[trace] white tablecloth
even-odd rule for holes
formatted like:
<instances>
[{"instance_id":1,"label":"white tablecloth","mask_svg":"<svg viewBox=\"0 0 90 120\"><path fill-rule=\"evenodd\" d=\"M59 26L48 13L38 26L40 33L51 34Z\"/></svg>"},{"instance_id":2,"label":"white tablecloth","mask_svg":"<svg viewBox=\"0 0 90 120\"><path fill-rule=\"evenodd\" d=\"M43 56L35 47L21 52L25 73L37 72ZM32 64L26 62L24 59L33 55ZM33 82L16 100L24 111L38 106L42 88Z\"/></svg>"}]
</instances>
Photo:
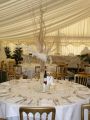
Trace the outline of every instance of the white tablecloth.
<instances>
[{"instance_id":1,"label":"white tablecloth","mask_svg":"<svg viewBox=\"0 0 90 120\"><path fill-rule=\"evenodd\" d=\"M67 81L62 80L60 81L55 80L55 84L54 84L51 86L49 91L43 92L42 83L42 81L36 81L35 79L29 80L31 79L21 79L18 81L19 80L14 80L9 82L1 83L0 86L0 117L6 118L9 120L18 120L19 118L19 107L22 106L54 106L56 109L56 120L80 120L81 113L80 111L81 107L80 109L82 103L88 103L90 99L90 89L89 89L86 87L75 83L71 83ZM87 117L84 119L87 120Z\"/></svg>"}]
</instances>

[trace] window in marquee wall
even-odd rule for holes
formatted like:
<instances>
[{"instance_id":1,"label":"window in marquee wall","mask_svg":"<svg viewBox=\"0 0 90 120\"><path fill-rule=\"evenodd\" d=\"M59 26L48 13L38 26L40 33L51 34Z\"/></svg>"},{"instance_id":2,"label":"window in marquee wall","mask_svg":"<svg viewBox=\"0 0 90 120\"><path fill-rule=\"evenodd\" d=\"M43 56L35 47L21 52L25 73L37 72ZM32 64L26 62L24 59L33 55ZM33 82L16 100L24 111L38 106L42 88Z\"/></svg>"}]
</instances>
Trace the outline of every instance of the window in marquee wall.
<instances>
[{"instance_id":1,"label":"window in marquee wall","mask_svg":"<svg viewBox=\"0 0 90 120\"><path fill-rule=\"evenodd\" d=\"M61 51L65 51L61 54L66 55L72 55L70 54L75 55L81 54L81 51L84 49L85 45L72 45L70 44L64 47L64 50Z\"/></svg>"},{"instance_id":2,"label":"window in marquee wall","mask_svg":"<svg viewBox=\"0 0 90 120\"><path fill-rule=\"evenodd\" d=\"M81 54L85 47L86 48L87 47L89 49L86 45L79 45L81 44L75 45L69 44L65 46L62 46L62 50L60 52L62 53L59 55L66 55L64 56L71 55L77 55ZM84 51L87 52L89 51Z\"/></svg>"}]
</instances>

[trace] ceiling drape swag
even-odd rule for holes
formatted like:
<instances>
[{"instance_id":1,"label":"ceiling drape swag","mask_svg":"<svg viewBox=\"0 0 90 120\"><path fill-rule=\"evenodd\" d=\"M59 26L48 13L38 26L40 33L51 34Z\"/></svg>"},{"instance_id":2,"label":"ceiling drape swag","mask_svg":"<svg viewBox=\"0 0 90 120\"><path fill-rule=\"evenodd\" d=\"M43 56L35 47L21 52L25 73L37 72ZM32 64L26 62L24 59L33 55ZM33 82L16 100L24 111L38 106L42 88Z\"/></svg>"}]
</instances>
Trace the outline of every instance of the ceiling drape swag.
<instances>
[{"instance_id":1,"label":"ceiling drape swag","mask_svg":"<svg viewBox=\"0 0 90 120\"><path fill-rule=\"evenodd\" d=\"M30 0L11 0L1 4L0 5L0 39L13 39L13 37L16 38L22 38L20 39L26 38L32 36L35 30L36 35L39 31L39 25L40 7L40 0L34 0L36 1ZM46 0L48 1L42 0L42 4L43 8L46 8L45 16L45 20L46 30L48 34L49 34L54 31L56 31L60 27L60 29L77 22L90 16L90 0L55 0L57 1L51 0ZM34 26L33 17L35 18L37 25L37 27ZM34 16L33 13L34 11ZM28 8L27 6L28 4Z\"/></svg>"}]
</instances>

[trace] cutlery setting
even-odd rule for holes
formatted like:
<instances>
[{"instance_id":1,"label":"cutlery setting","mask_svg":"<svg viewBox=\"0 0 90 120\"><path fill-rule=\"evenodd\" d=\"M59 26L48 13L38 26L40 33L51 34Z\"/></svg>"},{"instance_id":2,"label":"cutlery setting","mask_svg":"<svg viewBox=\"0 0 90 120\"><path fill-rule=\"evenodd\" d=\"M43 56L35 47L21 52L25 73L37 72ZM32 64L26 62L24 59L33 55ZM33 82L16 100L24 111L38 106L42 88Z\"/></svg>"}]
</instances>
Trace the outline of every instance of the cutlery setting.
<instances>
[{"instance_id":1,"label":"cutlery setting","mask_svg":"<svg viewBox=\"0 0 90 120\"><path fill-rule=\"evenodd\" d=\"M28 103L29 106L33 101L33 99L30 99Z\"/></svg>"},{"instance_id":2,"label":"cutlery setting","mask_svg":"<svg viewBox=\"0 0 90 120\"><path fill-rule=\"evenodd\" d=\"M73 103L67 98L69 97L62 97L62 99L64 99L69 103Z\"/></svg>"},{"instance_id":3,"label":"cutlery setting","mask_svg":"<svg viewBox=\"0 0 90 120\"><path fill-rule=\"evenodd\" d=\"M20 103L20 104L26 101L28 99L24 98L15 102L16 103Z\"/></svg>"},{"instance_id":4,"label":"cutlery setting","mask_svg":"<svg viewBox=\"0 0 90 120\"><path fill-rule=\"evenodd\" d=\"M78 95L76 95L78 98L85 99L85 97Z\"/></svg>"}]
</instances>

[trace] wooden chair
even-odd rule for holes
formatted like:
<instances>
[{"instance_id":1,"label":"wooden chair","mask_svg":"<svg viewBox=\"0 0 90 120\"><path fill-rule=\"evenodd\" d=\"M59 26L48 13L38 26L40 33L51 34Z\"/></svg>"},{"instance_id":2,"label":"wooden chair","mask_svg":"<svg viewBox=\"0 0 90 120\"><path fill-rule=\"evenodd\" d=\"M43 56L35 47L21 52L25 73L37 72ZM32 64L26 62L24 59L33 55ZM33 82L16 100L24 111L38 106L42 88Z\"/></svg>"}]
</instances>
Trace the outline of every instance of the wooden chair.
<instances>
[{"instance_id":1,"label":"wooden chair","mask_svg":"<svg viewBox=\"0 0 90 120\"><path fill-rule=\"evenodd\" d=\"M15 73L16 79L19 79L21 77L22 73L22 66L19 65L14 67L15 69Z\"/></svg>"},{"instance_id":2,"label":"wooden chair","mask_svg":"<svg viewBox=\"0 0 90 120\"><path fill-rule=\"evenodd\" d=\"M68 64L61 64L57 65L56 69L56 73L57 79L65 79L65 78L67 75L67 70Z\"/></svg>"},{"instance_id":3,"label":"wooden chair","mask_svg":"<svg viewBox=\"0 0 90 120\"><path fill-rule=\"evenodd\" d=\"M40 79L40 66L35 66L35 78Z\"/></svg>"},{"instance_id":4,"label":"wooden chair","mask_svg":"<svg viewBox=\"0 0 90 120\"><path fill-rule=\"evenodd\" d=\"M7 63L8 68L12 68L15 64L15 60L11 59L13 60L9 60Z\"/></svg>"},{"instance_id":5,"label":"wooden chair","mask_svg":"<svg viewBox=\"0 0 90 120\"><path fill-rule=\"evenodd\" d=\"M56 73L57 69L57 66L55 66L55 70L54 71L50 71L50 75L53 76L54 79L57 79L57 71Z\"/></svg>"},{"instance_id":6,"label":"wooden chair","mask_svg":"<svg viewBox=\"0 0 90 120\"><path fill-rule=\"evenodd\" d=\"M15 68L13 67L9 67L7 70L8 76L8 80L11 80L16 78L15 73Z\"/></svg>"},{"instance_id":7,"label":"wooden chair","mask_svg":"<svg viewBox=\"0 0 90 120\"><path fill-rule=\"evenodd\" d=\"M45 117L46 115L46 120L48 120L48 116L51 112L52 113L51 117L53 118L50 120L55 120L55 115L56 111L54 107L20 107L19 111L20 115L20 120L24 120L24 117L23 112L25 112L27 116L26 115L27 119L25 120L30 120L29 113L32 113L33 115L33 120L37 120L37 118L35 119L36 112L37 113L41 114L40 115L40 120L42 120L42 117L41 117L43 113L46 113Z\"/></svg>"},{"instance_id":8,"label":"wooden chair","mask_svg":"<svg viewBox=\"0 0 90 120\"><path fill-rule=\"evenodd\" d=\"M84 120L84 110L87 109L88 111L88 120L90 120L90 103L86 104L82 104L81 107L81 120Z\"/></svg>"},{"instance_id":9,"label":"wooden chair","mask_svg":"<svg viewBox=\"0 0 90 120\"><path fill-rule=\"evenodd\" d=\"M54 79L57 79L57 75L56 70L55 72L51 72L50 75L53 76Z\"/></svg>"},{"instance_id":10,"label":"wooden chair","mask_svg":"<svg viewBox=\"0 0 90 120\"><path fill-rule=\"evenodd\" d=\"M10 80L15 79L15 70L14 66L15 64L15 60L9 60L7 63L7 68L8 80Z\"/></svg>"},{"instance_id":11,"label":"wooden chair","mask_svg":"<svg viewBox=\"0 0 90 120\"><path fill-rule=\"evenodd\" d=\"M74 78L75 82L81 84L85 86L87 86L87 84L88 76L85 74L75 74Z\"/></svg>"},{"instance_id":12,"label":"wooden chair","mask_svg":"<svg viewBox=\"0 0 90 120\"><path fill-rule=\"evenodd\" d=\"M1 62L1 68L0 66L1 70L7 70L7 65L5 61L3 59Z\"/></svg>"}]
</instances>

